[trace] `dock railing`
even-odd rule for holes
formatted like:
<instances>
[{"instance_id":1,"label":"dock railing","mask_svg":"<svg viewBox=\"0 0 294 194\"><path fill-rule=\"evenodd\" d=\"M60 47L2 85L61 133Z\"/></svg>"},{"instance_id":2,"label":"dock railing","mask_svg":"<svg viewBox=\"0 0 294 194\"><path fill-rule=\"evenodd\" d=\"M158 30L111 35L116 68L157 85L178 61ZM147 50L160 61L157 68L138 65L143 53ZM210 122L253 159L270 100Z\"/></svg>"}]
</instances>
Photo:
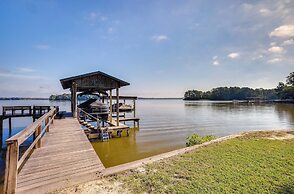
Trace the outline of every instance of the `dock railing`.
<instances>
[{"instance_id":1,"label":"dock railing","mask_svg":"<svg viewBox=\"0 0 294 194\"><path fill-rule=\"evenodd\" d=\"M41 140L44 134L49 131L49 126L52 124L57 112L57 108L54 107L48 112L27 127L23 130L10 138L6 140L7 147L6 160L6 164L4 184L4 193L6 194L15 193L16 189L17 180L17 176L25 162L32 152L34 148L41 148ZM33 134L34 134L34 140L27 150L26 150L19 159L19 146ZM44 126L44 128L41 127Z\"/></svg>"},{"instance_id":2,"label":"dock railing","mask_svg":"<svg viewBox=\"0 0 294 194\"><path fill-rule=\"evenodd\" d=\"M99 118L94 117L94 116L89 113L85 111L80 108L77 108L77 118L80 123L80 119L81 113L82 113L84 117L89 119L92 120L96 121L97 123L97 127L98 129L100 125L99 124L100 121Z\"/></svg>"}]
</instances>

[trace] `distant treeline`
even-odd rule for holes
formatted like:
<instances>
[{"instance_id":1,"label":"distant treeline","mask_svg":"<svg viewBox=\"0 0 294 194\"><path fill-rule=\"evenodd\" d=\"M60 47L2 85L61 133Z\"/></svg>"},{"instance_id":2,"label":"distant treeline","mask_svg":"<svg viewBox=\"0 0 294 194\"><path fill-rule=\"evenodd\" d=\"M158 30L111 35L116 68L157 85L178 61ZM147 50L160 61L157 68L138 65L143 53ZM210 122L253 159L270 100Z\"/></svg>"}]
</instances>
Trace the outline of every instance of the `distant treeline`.
<instances>
[{"instance_id":1,"label":"distant treeline","mask_svg":"<svg viewBox=\"0 0 294 194\"><path fill-rule=\"evenodd\" d=\"M193 90L189 90L185 92L184 99L187 100L200 100L204 99L211 100L240 100L257 99L255 98L262 99L277 99L277 97L276 93L274 89L254 89L246 87L241 87L243 88L237 87L217 87L219 88L214 88L210 91L202 92L203 91Z\"/></svg>"},{"instance_id":2,"label":"distant treeline","mask_svg":"<svg viewBox=\"0 0 294 194\"><path fill-rule=\"evenodd\" d=\"M71 99L71 95L69 94L63 93L65 94L57 95L59 94L53 95L52 94L49 98L49 100L54 101L60 101L58 100L62 101L66 101L66 100L70 101Z\"/></svg>"},{"instance_id":3,"label":"distant treeline","mask_svg":"<svg viewBox=\"0 0 294 194\"><path fill-rule=\"evenodd\" d=\"M59 95L55 94L57 95L51 95L49 98L49 100L54 101L70 101L71 99L71 94L67 94L66 93ZM90 99L91 98L97 98L97 96L93 95L81 95L83 96L78 96L78 100L82 100L81 101Z\"/></svg>"},{"instance_id":4,"label":"distant treeline","mask_svg":"<svg viewBox=\"0 0 294 194\"><path fill-rule=\"evenodd\" d=\"M210 91L202 92L204 91L194 90L189 90L185 92L184 96L184 100L200 100L204 99L211 100L242 100L259 99L264 100L287 99L294 99L294 72L290 73L286 80L286 84L282 83L284 82L279 82L278 86L274 89L254 89L246 87L222 87L214 88Z\"/></svg>"},{"instance_id":5,"label":"distant treeline","mask_svg":"<svg viewBox=\"0 0 294 194\"><path fill-rule=\"evenodd\" d=\"M48 100L48 98L40 98L26 97L0 97L0 100Z\"/></svg>"}]
</instances>

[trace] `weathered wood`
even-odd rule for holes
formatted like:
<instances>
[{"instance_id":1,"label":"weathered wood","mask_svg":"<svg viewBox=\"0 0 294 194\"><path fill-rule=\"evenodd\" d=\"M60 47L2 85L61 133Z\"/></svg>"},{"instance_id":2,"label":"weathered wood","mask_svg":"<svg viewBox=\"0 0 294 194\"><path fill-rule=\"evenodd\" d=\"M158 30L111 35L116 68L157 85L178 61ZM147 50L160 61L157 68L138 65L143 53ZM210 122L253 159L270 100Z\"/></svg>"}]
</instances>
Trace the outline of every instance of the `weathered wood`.
<instances>
[{"instance_id":1,"label":"weathered wood","mask_svg":"<svg viewBox=\"0 0 294 194\"><path fill-rule=\"evenodd\" d=\"M54 108L46 114L44 115L40 118L34 123L30 125L25 129L19 133L10 138L6 140L7 146L6 166L5 177L4 192L7 193L15 193L16 186L17 182L17 177L18 171L23 164L26 159L31 152L33 147L36 146L38 149L41 145L41 139L42 135L50 124L48 123L42 131L42 123L43 121L48 119L49 116L53 116L51 117L54 118L56 109ZM34 141L26 151L23 155L20 160L18 160L19 154L19 145L23 143L28 137L34 133L35 131L35 139Z\"/></svg>"},{"instance_id":2,"label":"weathered wood","mask_svg":"<svg viewBox=\"0 0 294 194\"><path fill-rule=\"evenodd\" d=\"M71 95L71 101L72 111L71 109L74 119L77 115L77 112L76 114L77 108L77 102L76 98L77 100L77 94L76 96L77 90L77 86L76 82L72 82Z\"/></svg>"},{"instance_id":3,"label":"weathered wood","mask_svg":"<svg viewBox=\"0 0 294 194\"><path fill-rule=\"evenodd\" d=\"M3 140L3 120L1 115L0 117L0 141L1 145L0 149L2 150Z\"/></svg>"},{"instance_id":4,"label":"weathered wood","mask_svg":"<svg viewBox=\"0 0 294 194\"><path fill-rule=\"evenodd\" d=\"M38 149L35 149L22 168L18 176L18 179L16 193L43 193L74 184L80 183L86 180L88 181L93 180L99 176L100 172L104 169L103 165L89 141L84 133L80 128L79 122L73 118L65 118L67 119L55 120L54 125L50 125L50 132L44 134L42 141L42 147Z\"/></svg>"},{"instance_id":5,"label":"weathered wood","mask_svg":"<svg viewBox=\"0 0 294 194\"><path fill-rule=\"evenodd\" d=\"M36 132L35 133L35 141L37 142L35 146L35 148L40 148L41 146L41 139L37 139L40 135L41 137L41 133L42 127L40 124L37 128Z\"/></svg>"},{"instance_id":6,"label":"weathered wood","mask_svg":"<svg viewBox=\"0 0 294 194\"><path fill-rule=\"evenodd\" d=\"M135 119L136 116L136 102L134 98L133 103L133 116ZM134 121L134 128L135 126L135 120Z\"/></svg>"},{"instance_id":7,"label":"weathered wood","mask_svg":"<svg viewBox=\"0 0 294 194\"><path fill-rule=\"evenodd\" d=\"M9 138L11 136L12 132L12 125L11 118L7 119L9 120Z\"/></svg>"},{"instance_id":8,"label":"weathered wood","mask_svg":"<svg viewBox=\"0 0 294 194\"><path fill-rule=\"evenodd\" d=\"M117 126L119 126L119 89L117 86L116 91L116 113L117 119L116 117Z\"/></svg>"},{"instance_id":9,"label":"weathered wood","mask_svg":"<svg viewBox=\"0 0 294 194\"><path fill-rule=\"evenodd\" d=\"M119 120L122 121L135 121L136 122L140 120L140 118L123 118Z\"/></svg>"},{"instance_id":10,"label":"weathered wood","mask_svg":"<svg viewBox=\"0 0 294 194\"><path fill-rule=\"evenodd\" d=\"M76 82L78 86L77 89L78 92L83 91L91 91L104 92L111 89L115 89L118 85L120 87L129 85L129 83L99 71L95 72L90 73L62 79L60 81L63 87L63 89L66 89L71 88L72 82Z\"/></svg>"},{"instance_id":11,"label":"weathered wood","mask_svg":"<svg viewBox=\"0 0 294 194\"><path fill-rule=\"evenodd\" d=\"M109 115L109 121L112 122L112 90L110 90L109 93L110 93L109 102L109 106L110 110Z\"/></svg>"},{"instance_id":12,"label":"weathered wood","mask_svg":"<svg viewBox=\"0 0 294 194\"><path fill-rule=\"evenodd\" d=\"M6 140L6 142L17 140L18 140L19 145L21 144L29 137L33 134L38 126L42 124L42 123L46 118L55 114L56 110L56 108L54 108L46 114L45 114L36 121L37 122L32 123L23 130L15 135Z\"/></svg>"},{"instance_id":13,"label":"weathered wood","mask_svg":"<svg viewBox=\"0 0 294 194\"><path fill-rule=\"evenodd\" d=\"M7 145L6 162L5 174L4 187L4 193L6 194L15 193L17 181L17 165L19 152L18 143L15 139L15 141L11 142Z\"/></svg>"}]
</instances>

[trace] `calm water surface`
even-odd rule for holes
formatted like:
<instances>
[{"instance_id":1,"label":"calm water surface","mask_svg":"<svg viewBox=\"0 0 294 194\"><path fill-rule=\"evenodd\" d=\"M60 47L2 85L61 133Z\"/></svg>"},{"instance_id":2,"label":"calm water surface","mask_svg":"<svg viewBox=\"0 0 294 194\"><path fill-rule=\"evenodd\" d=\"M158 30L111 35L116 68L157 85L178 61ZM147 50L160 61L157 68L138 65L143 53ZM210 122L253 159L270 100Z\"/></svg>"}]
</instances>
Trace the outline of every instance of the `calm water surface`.
<instances>
[{"instance_id":1,"label":"calm water surface","mask_svg":"<svg viewBox=\"0 0 294 194\"><path fill-rule=\"evenodd\" d=\"M215 102L207 101L187 102L180 100L137 100L137 115L141 120L139 129L132 129L129 138L124 133L122 138L114 138L107 142L93 142L92 144L103 163L107 167L116 165L140 159L157 154L184 147L187 136L194 133L202 135L212 134L218 137L238 133L242 131L258 130L287 129L294 129L294 105L288 104L234 104L226 102ZM34 101L0 101L0 106L7 105L59 105L61 110L70 110L70 102L50 102L46 100ZM32 121L32 118L13 119L13 135L22 129ZM5 129L4 138L9 136L7 128L7 120L4 124ZM133 126L133 122L129 122L128 125ZM3 160L2 165L3 170Z\"/></svg>"}]
</instances>

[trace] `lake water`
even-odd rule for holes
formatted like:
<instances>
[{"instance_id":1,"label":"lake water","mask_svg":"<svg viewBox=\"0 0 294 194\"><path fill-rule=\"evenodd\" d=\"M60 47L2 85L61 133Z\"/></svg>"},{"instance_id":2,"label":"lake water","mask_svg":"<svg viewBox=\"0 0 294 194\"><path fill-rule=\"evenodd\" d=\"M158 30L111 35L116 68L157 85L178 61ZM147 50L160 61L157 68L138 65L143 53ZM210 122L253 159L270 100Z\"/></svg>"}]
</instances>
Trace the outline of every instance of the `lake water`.
<instances>
[{"instance_id":1,"label":"lake water","mask_svg":"<svg viewBox=\"0 0 294 194\"><path fill-rule=\"evenodd\" d=\"M137 111L137 117L140 117L140 129L131 129L130 137L123 134L122 138L114 138L106 142L93 142L92 144L104 165L108 167L128 162L180 148L185 147L186 137L194 133L205 135L211 134L219 137L231 134L235 134L243 131L258 130L287 129L294 129L294 104L235 104L227 102L197 101L196 102L177 100L138 100L136 105ZM21 100L17 101L0 101L0 106L11 105L44 105L59 106L61 110L65 110L70 111L70 102L52 102L45 100ZM13 127L12 135L16 133L32 122L32 118L15 118L12 123ZM9 136L8 131L8 120L5 120L4 125L5 130L3 135L5 139ZM3 166L4 162L3 157L1 157L1 171L3 175ZM132 126L132 121L127 125Z\"/></svg>"}]
</instances>

